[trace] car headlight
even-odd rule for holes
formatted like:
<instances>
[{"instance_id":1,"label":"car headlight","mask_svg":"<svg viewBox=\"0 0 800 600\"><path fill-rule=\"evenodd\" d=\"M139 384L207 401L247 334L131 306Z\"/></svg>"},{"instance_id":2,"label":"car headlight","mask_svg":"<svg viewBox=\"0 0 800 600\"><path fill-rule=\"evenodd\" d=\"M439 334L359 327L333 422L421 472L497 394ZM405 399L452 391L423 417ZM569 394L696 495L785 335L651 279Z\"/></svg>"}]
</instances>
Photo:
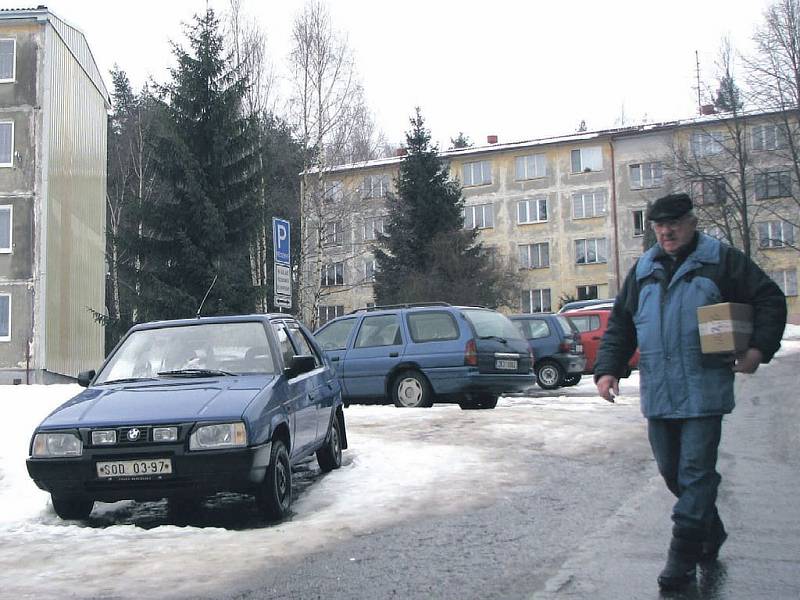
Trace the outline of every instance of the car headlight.
<instances>
[{"instance_id":1,"label":"car headlight","mask_svg":"<svg viewBox=\"0 0 800 600\"><path fill-rule=\"evenodd\" d=\"M247 437L244 423L240 422L234 423L206 425L201 425L191 434L189 446L190 450L200 450L226 448L241 447L247 446Z\"/></svg>"},{"instance_id":2,"label":"car headlight","mask_svg":"<svg viewBox=\"0 0 800 600\"><path fill-rule=\"evenodd\" d=\"M33 445L33 457L58 457L81 456L83 447L81 439L76 435L72 433L40 433L35 435Z\"/></svg>"}]
</instances>

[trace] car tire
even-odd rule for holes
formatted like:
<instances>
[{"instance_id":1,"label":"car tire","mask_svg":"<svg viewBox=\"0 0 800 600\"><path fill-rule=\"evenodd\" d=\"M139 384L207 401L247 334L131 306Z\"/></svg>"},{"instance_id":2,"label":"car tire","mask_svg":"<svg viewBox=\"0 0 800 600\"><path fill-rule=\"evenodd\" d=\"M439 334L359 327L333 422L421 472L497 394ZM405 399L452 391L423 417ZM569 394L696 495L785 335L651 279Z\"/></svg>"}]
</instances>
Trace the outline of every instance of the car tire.
<instances>
[{"instance_id":1,"label":"car tire","mask_svg":"<svg viewBox=\"0 0 800 600\"><path fill-rule=\"evenodd\" d=\"M60 496L51 494L51 499L53 507L56 513L61 519L68 520L83 520L89 517L94 505L94 501L89 498L82 496L74 496L70 495Z\"/></svg>"},{"instance_id":2,"label":"car tire","mask_svg":"<svg viewBox=\"0 0 800 600\"><path fill-rule=\"evenodd\" d=\"M582 375L580 374L572 374L568 375L564 378L563 386L572 386L576 385L581 381Z\"/></svg>"},{"instance_id":3,"label":"car tire","mask_svg":"<svg viewBox=\"0 0 800 600\"><path fill-rule=\"evenodd\" d=\"M330 429L329 435L324 444L316 453L318 463L322 472L326 473L341 467L342 461L342 449L341 428L338 416L335 411L332 420L332 425Z\"/></svg>"},{"instance_id":4,"label":"car tire","mask_svg":"<svg viewBox=\"0 0 800 600\"><path fill-rule=\"evenodd\" d=\"M541 388L551 390L563 386L565 374L563 368L557 363L549 360L539 363L536 367L537 382Z\"/></svg>"},{"instance_id":5,"label":"car tire","mask_svg":"<svg viewBox=\"0 0 800 600\"><path fill-rule=\"evenodd\" d=\"M292 500L292 474L288 451L283 441L279 440L273 440L270 455L270 462L267 468L266 475L256 499L260 509L269 520L277 521L287 517Z\"/></svg>"},{"instance_id":6,"label":"car tire","mask_svg":"<svg viewBox=\"0 0 800 600\"><path fill-rule=\"evenodd\" d=\"M396 407L407 408L426 408L432 406L433 402L433 396L432 389L426 377L417 371L411 370L400 372L394 379L392 385L392 399Z\"/></svg>"}]
</instances>

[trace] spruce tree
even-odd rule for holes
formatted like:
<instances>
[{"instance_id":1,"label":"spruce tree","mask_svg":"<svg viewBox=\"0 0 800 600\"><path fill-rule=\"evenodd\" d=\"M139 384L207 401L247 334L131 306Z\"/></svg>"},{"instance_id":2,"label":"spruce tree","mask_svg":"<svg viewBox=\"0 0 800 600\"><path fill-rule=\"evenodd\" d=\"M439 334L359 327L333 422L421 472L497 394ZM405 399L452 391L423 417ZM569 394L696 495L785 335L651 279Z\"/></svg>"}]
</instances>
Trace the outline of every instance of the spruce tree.
<instances>
[{"instance_id":1,"label":"spruce tree","mask_svg":"<svg viewBox=\"0 0 800 600\"><path fill-rule=\"evenodd\" d=\"M401 163L396 184L396 193L388 196L390 209L386 232L379 240L379 245L375 250L376 261L375 294L377 303L381 305L410 302L443 301L455 304L479 304L490 305L507 304L514 289L509 270L492 262L481 244L476 242L477 230L463 230L463 202L459 181L450 178L448 165L439 155L437 147L431 144L431 137L418 108L406 138L407 154Z\"/></svg>"},{"instance_id":2,"label":"spruce tree","mask_svg":"<svg viewBox=\"0 0 800 600\"><path fill-rule=\"evenodd\" d=\"M148 230L149 261L145 288L149 317L169 318L193 316L215 276L216 282L203 309L203 314L221 314L253 311L255 294L250 270L249 247L251 229L255 223L256 194L258 189L257 150L249 121L242 116L242 100L247 84L224 49L218 21L211 8L202 16L196 16L193 24L186 29L190 50L172 44L177 64L171 71L172 81L162 88L164 111L156 142L159 175L166 185L167 196L149 216Z\"/></svg>"}]
</instances>

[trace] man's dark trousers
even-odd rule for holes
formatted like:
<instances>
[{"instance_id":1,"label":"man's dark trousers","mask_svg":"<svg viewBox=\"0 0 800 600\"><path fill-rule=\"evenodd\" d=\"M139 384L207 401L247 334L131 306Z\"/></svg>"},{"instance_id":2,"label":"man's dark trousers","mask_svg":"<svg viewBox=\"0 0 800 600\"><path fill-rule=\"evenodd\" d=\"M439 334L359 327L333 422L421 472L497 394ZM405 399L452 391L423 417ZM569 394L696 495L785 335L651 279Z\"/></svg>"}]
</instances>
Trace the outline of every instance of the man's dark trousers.
<instances>
[{"instance_id":1,"label":"man's dark trousers","mask_svg":"<svg viewBox=\"0 0 800 600\"><path fill-rule=\"evenodd\" d=\"M670 490L678 499L673 508L673 537L699 542L706 539L718 518L716 506L717 490L721 478L716 469L721 432L722 415L682 419L648 419L649 441L660 472Z\"/></svg>"}]
</instances>

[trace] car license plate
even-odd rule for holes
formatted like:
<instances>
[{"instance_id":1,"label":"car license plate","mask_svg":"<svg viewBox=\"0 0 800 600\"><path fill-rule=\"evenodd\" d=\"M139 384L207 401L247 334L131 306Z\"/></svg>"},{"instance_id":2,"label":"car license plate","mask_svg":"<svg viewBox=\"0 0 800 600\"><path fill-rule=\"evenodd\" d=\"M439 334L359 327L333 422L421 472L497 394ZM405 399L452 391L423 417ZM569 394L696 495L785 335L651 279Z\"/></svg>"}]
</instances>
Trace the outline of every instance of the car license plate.
<instances>
[{"instance_id":1,"label":"car license plate","mask_svg":"<svg viewBox=\"0 0 800 600\"><path fill-rule=\"evenodd\" d=\"M518 361L514 360L496 359L495 364L497 369L517 370L518 366Z\"/></svg>"},{"instance_id":2,"label":"car license plate","mask_svg":"<svg viewBox=\"0 0 800 600\"><path fill-rule=\"evenodd\" d=\"M161 475L172 474L172 464L170 458L155 458L151 459L145 459L125 461L119 461L97 462L96 465L98 478L103 479L113 478L152 477Z\"/></svg>"},{"instance_id":3,"label":"car license plate","mask_svg":"<svg viewBox=\"0 0 800 600\"><path fill-rule=\"evenodd\" d=\"M576 346L576 352L578 353L582 353L583 351L583 345L579 344L577 345Z\"/></svg>"}]
</instances>

